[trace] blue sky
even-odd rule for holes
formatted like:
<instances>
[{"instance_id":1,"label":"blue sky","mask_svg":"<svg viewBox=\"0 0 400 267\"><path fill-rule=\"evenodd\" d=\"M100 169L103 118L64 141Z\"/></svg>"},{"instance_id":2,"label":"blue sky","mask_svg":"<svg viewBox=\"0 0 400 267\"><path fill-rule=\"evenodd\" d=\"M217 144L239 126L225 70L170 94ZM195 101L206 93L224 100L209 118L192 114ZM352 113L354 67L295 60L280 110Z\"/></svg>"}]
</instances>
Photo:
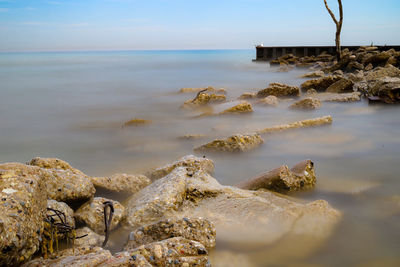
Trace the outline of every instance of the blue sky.
<instances>
[{"instance_id":1,"label":"blue sky","mask_svg":"<svg viewBox=\"0 0 400 267\"><path fill-rule=\"evenodd\" d=\"M38 0L0 0L0 51L88 50L139 49L221 49L252 48L255 44L274 45L334 45L335 26L325 8L322 0L151 0L56 0L52 1ZM400 44L400 0L343 0L344 8L344 23L342 37L342 45L366 45L372 42L376 44ZM337 13L337 0L327 0L333 10Z\"/></svg>"}]
</instances>

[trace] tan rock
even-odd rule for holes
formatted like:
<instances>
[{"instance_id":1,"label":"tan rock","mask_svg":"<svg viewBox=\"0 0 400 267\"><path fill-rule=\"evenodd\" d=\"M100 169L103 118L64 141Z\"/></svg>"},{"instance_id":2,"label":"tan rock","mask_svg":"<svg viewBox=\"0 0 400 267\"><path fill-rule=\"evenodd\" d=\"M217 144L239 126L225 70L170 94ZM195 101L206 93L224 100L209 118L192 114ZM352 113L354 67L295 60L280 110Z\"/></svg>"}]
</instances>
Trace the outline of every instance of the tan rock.
<instances>
[{"instance_id":1,"label":"tan rock","mask_svg":"<svg viewBox=\"0 0 400 267\"><path fill-rule=\"evenodd\" d=\"M308 98L305 98L296 102L289 107L289 108L294 109L310 110L319 109L321 106L321 101L317 99L310 97L306 97Z\"/></svg>"},{"instance_id":2,"label":"tan rock","mask_svg":"<svg viewBox=\"0 0 400 267\"><path fill-rule=\"evenodd\" d=\"M207 93L207 92L200 91L194 99L188 100L182 105L182 108L193 108L210 104L214 103L218 103L226 101L226 96L222 94Z\"/></svg>"},{"instance_id":3,"label":"tan rock","mask_svg":"<svg viewBox=\"0 0 400 267\"><path fill-rule=\"evenodd\" d=\"M66 203L62 202L58 202L54 200L49 199L48 201L47 199L47 217L51 217L54 221L52 225L61 223L63 224L67 224L71 229L75 229L75 225L74 212ZM50 233L51 231L50 226L51 228L50 224L45 224L45 231L49 232ZM57 214L58 212L62 212L65 216L66 217L62 216L63 220L62 222L60 218ZM66 237L68 236L60 234L59 239L67 238Z\"/></svg>"},{"instance_id":4,"label":"tan rock","mask_svg":"<svg viewBox=\"0 0 400 267\"><path fill-rule=\"evenodd\" d=\"M249 113L253 112L253 109L251 104L247 102L243 101L245 102L243 102L225 110L220 113L221 114L226 114Z\"/></svg>"},{"instance_id":5,"label":"tan rock","mask_svg":"<svg viewBox=\"0 0 400 267\"><path fill-rule=\"evenodd\" d=\"M334 93L320 93L312 95L312 97L317 99L323 102L351 102L360 101L361 99L361 93L359 92L354 92L350 93L340 93L342 94Z\"/></svg>"},{"instance_id":6,"label":"tan rock","mask_svg":"<svg viewBox=\"0 0 400 267\"><path fill-rule=\"evenodd\" d=\"M262 99L261 99L256 102L258 104L260 104L268 106L277 106L279 102L278 98L275 96L271 95L266 97Z\"/></svg>"},{"instance_id":7,"label":"tan rock","mask_svg":"<svg viewBox=\"0 0 400 267\"><path fill-rule=\"evenodd\" d=\"M137 118L135 118L125 122L123 126L143 126L151 123L151 121L149 120Z\"/></svg>"},{"instance_id":8,"label":"tan rock","mask_svg":"<svg viewBox=\"0 0 400 267\"><path fill-rule=\"evenodd\" d=\"M279 83L270 83L268 87L262 90L261 90L257 93L257 97L262 98L271 95L278 97L295 96L299 96L300 94L300 89L296 86L292 86Z\"/></svg>"},{"instance_id":9,"label":"tan rock","mask_svg":"<svg viewBox=\"0 0 400 267\"><path fill-rule=\"evenodd\" d=\"M84 227L76 230L76 237L77 237L74 241L73 245L76 247L99 247L103 244L105 237L104 235L100 235L91 230L89 227Z\"/></svg>"},{"instance_id":10,"label":"tan rock","mask_svg":"<svg viewBox=\"0 0 400 267\"><path fill-rule=\"evenodd\" d=\"M256 92L252 93L254 92L247 92L243 93L241 96L240 95L238 99L242 100L253 99L257 97L257 93Z\"/></svg>"},{"instance_id":11,"label":"tan rock","mask_svg":"<svg viewBox=\"0 0 400 267\"><path fill-rule=\"evenodd\" d=\"M120 173L105 177L91 177L92 182L96 188L115 192L128 193L134 194L143 188L151 183L150 179L143 175L132 175Z\"/></svg>"},{"instance_id":12,"label":"tan rock","mask_svg":"<svg viewBox=\"0 0 400 267\"><path fill-rule=\"evenodd\" d=\"M315 79L304 82L301 86L302 90L314 89L317 91L324 91L330 86L342 78L339 76L327 76L317 79Z\"/></svg>"},{"instance_id":13,"label":"tan rock","mask_svg":"<svg viewBox=\"0 0 400 267\"><path fill-rule=\"evenodd\" d=\"M285 130L301 128L319 126L329 124L333 123L332 122L332 117L330 116L325 116L323 117L299 121L292 123L265 128L257 131L260 134L277 132Z\"/></svg>"},{"instance_id":14,"label":"tan rock","mask_svg":"<svg viewBox=\"0 0 400 267\"><path fill-rule=\"evenodd\" d=\"M326 92L335 93L340 93L353 92L353 88L354 84L351 80L344 78L342 78L328 87L326 90Z\"/></svg>"},{"instance_id":15,"label":"tan rock","mask_svg":"<svg viewBox=\"0 0 400 267\"><path fill-rule=\"evenodd\" d=\"M225 139L217 139L209 143L200 146L195 148L194 150L197 151L220 152L244 152L252 150L264 143L264 141L259 134L247 135L242 135L238 134L229 137Z\"/></svg>"},{"instance_id":16,"label":"tan rock","mask_svg":"<svg viewBox=\"0 0 400 267\"><path fill-rule=\"evenodd\" d=\"M300 77L302 78L318 78L326 76L324 75L326 74L322 71L313 71L315 72L310 72L305 74Z\"/></svg>"}]
</instances>

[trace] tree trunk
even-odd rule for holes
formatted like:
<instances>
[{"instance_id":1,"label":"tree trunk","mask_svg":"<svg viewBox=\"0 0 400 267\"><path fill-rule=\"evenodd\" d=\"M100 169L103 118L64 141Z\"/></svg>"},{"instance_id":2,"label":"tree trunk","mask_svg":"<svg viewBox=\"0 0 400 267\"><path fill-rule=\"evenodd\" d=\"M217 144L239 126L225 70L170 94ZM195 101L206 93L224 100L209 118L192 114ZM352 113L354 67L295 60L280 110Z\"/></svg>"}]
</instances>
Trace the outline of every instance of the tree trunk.
<instances>
[{"instance_id":1,"label":"tree trunk","mask_svg":"<svg viewBox=\"0 0 400 267\"><path fill-rule=\"evenodd\" d=\"M324 0L324 3L327 10L330 15L336 26L336 36L335 40L336 44L336 53L338 63L341 59L340 36L343 22L343 10L342 1L340 0L338 0L339 8L340 20L338 21L333 13L330 9L328 5L326 0Z\"/></svg>"}]
</instances>

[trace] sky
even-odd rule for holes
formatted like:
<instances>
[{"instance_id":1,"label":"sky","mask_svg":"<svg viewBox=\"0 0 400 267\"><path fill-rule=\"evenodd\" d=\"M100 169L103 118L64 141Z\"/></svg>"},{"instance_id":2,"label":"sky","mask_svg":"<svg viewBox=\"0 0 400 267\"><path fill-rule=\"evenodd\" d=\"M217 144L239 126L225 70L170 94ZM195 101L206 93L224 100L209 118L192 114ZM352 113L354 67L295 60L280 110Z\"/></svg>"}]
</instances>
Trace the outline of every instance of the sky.
<instances>
[{"instance_id":1,"label":"sky","mask_svg":"<svg viewBox=\"0 0 400 267\"><path fill-rule=\"evenodd\" d=\"M0 0L0 51L43 51L76 50L195 49L252 49L256 44L273 45L334 45L335 25L324 7L323 0L148 0ZM369 45L373 43L379 45L400 45L400 0L343 0L344 12L344 21L342 33L342 45ZM338 5L336 0L327 0L331 8L337 15Z\"/></svg>"}]
</instances>

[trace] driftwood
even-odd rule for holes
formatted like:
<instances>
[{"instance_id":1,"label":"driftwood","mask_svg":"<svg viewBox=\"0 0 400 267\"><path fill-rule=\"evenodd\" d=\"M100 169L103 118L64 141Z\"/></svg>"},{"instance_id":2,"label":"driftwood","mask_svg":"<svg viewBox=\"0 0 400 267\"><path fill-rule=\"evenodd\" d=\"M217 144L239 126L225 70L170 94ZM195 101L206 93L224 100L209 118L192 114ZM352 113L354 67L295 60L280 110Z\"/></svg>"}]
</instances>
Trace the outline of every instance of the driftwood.
<instances>
[{"instance_id":1,"label":"driftwood","mask_svg":"<svg viewBox=\"0 0 400 267\"><path fill-rule=\"evenodd\" d=\"M337 61L339 62L341 59L340 39L340 37L343 21L343 10L342 1L340 0L338 0L339 8L339 16L340 14L339 22L336 18L334 14L329 7L326 0L324 0L324 3L327 10L330 15L336 26L336 36L335 40L336 44L336 51Z\"/></svg>"},{"instance_id":2,"label":"driftwood","mask_svg":"<svg viewBox=\"0 0 400 267\"><path fill-rule=\"evenodd\" d=\"M243 189L250 190L256 190L264 188L269 190L283 193L288 192L297 191L303 189L307 189L312 187L315 185L316 179L314 169L314 163L310 160L305 160L293 166L289 171L288 165L283 165L277 168L267 172L261 174L255 177L237 184L236 187Z\"/></svg>"}]
</instances>

